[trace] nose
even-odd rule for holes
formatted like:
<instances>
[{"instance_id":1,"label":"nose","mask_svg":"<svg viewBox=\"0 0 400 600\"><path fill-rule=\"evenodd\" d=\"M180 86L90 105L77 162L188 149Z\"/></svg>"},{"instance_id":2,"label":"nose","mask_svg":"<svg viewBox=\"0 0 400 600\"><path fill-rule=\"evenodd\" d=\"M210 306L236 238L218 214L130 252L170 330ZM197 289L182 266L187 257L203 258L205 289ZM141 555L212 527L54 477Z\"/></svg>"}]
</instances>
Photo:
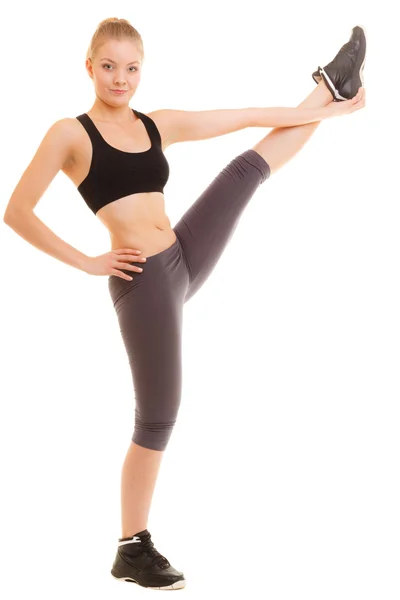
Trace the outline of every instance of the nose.
<instances>
[{"instance_id":1,"label":"nose","mask_svg":"<svg viewBox=\"0 0 400 600\"><path fill-rule=\"evenodd\" d=\"M121 75L122 76L117 75L114 80L116 85L125 85L126 81L124 77Z\"/></svg>"}]
</instances>

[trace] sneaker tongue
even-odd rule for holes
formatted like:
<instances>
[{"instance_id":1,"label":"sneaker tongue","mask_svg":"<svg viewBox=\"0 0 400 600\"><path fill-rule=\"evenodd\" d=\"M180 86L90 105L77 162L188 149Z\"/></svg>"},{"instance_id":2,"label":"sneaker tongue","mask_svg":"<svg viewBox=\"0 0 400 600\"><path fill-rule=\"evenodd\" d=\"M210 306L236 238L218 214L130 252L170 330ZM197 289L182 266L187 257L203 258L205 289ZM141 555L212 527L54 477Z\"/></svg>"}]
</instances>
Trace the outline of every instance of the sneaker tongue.
<instances>
[{"instance_id":1,"label":"sneaker tongue","mask_svg":"<svg viewBox=\"0 0 400 600\"><path fill-rule=\"evenodd\" d=\"M148 529L146 529L141 531L137 533L136 533L134 537L138 537L142 538L143 537L148 536L150 535L150 531L149 533Z\"/></svg>"}]
</instances>

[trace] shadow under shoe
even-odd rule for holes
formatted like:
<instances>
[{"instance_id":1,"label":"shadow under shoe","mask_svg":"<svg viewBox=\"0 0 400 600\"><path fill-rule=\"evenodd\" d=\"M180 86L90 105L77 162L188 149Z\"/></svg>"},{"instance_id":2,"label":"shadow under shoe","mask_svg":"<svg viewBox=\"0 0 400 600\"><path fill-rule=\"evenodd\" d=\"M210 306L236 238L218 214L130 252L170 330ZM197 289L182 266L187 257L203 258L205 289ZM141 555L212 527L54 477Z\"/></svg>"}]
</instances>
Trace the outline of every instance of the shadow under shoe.
<instances>
[{"instance_id":1,"label":"shadow under shoe","mask_svg":"<svg viewBox=\"0 0 400 600\"><path fill-rule=\"evenodd\" d=\"M146 529L128 538L119 538L117 554L115 558L111 572L112 576L117 579L138 584L143 587L162 590L166 589L171 590L185 588L186 582L183 573L176 570L169 562L166 558L157 551L151 539L151 533Z\"/></svg>"},{"instance_id":2,"label":"shadow under shoe","mask_svg":"<svg viewBox=\"0 0 400 600\"><path fill-rule=\"evenodd\" d=\"M343 45L333 60L323 68L319 66L312 76L316 83L320 83L322 77L331 93L334 101L344 101L353 98L357 93L359 88L364 86L363 71L365 63L366 53L366 37L365 30L362 26L357 26L352 29L352 33L348 42Z\"/></svg>"}]
</instances>

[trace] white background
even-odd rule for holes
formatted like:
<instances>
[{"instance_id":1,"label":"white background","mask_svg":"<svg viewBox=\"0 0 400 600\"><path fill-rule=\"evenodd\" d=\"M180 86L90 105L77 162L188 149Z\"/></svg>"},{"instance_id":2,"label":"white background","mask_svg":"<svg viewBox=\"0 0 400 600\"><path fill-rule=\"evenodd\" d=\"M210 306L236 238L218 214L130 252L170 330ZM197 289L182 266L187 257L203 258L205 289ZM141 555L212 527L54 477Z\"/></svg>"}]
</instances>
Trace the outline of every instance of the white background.
<instances>
[{"instance_id":1,"label":"white background","mask_svg":"<svg viewBox=\"0 0 400 600\"><path fill-rule=\"evenodd\" d=\"M162 107L189 110L297 105L316 87L310 73L331 61L356 24L364 25L369 39L364 74L368 105L360 112L324 121L302 151L260 187L248 206L231 241L206 284L185 307L183 395L178 420L161 465L148 524L155 545L188 580L184 594L191 598L222 597L236 593L247 598L340 600L373 599L398 600L400 594L399 381L399 220L398 28L391 2L337 1L322 6L320 2L206 1L199 3L169 2L13 3L3 12L2 42L2 151L1 206L2 210L52 122L90 110L95 92L84 66L88 43L98 23L107 17L127 18L144 38L145 60L141 83L129 105L145 113ZM87 598L145 597L147 590L115 581L109 574L120 534L120 474L133 430L133 394L130 371L105 277L89 276L35 249L1 221L1 394L0 440L2 484L1 515L2 597ZM165 151L172 171L165 192L167 213L173 226L227 162L269 133L265 128L250 128L218 138L175 145ZM110 250L109 234L84 203L71 181L60 171L37 206L36 213L61 238L92 257Z\"/></svg>"}]
</instances>

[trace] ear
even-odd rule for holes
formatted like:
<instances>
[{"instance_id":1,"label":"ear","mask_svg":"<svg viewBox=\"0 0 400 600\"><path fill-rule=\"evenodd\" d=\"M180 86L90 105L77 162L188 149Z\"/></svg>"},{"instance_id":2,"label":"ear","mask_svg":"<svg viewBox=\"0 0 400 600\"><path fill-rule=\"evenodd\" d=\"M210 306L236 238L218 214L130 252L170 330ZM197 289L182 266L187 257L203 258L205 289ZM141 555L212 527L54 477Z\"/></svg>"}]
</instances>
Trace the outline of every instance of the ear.
<instances>
[{"instance_id":1,"label":"ear","mask_svg":"<svg viewBox=\"0 0 400 600\"><path fill-rule=\"evenodd\" d=\"M85 66L87 71L90 77L93 78L93 68L92 61L90 57L88 57L87 59L86 57Z\"/></svg>"}]
</instances>

